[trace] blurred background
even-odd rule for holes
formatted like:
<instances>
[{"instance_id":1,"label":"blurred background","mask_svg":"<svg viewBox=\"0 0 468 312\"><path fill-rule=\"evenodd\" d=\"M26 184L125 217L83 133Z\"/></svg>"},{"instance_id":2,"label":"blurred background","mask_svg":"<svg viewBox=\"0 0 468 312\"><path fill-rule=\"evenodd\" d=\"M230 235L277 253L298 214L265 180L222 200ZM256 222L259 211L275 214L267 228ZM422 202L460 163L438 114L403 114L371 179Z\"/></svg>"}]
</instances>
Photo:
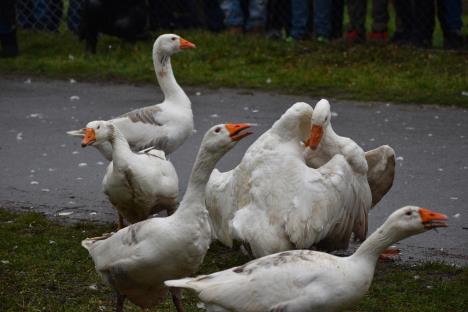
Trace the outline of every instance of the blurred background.
<instances>
[{"instance_id":1,"label":"blurred background","mask_svg":"<svg viewBox=\"0 0 468 312\"><path fill-rule=\"evenodd\" d=\"M448 49L463 49L466 45L468 0L284 0L1 0L0 31L4 55L15 56L18 50L15 44L15 28L41 30L55 33L70 30L86 42L86 49L90 52L96 52L97 33L106 33L132 41L146 38L149 31L190 29L195 28L218 32L225 31L238 34L249 33L259 34L271 39L284 40L316 40L320 42L344 41L350 43L361 43L368 41L401 45L408 45L420 48L442 47Z\"/></svg>"}]
</instances>

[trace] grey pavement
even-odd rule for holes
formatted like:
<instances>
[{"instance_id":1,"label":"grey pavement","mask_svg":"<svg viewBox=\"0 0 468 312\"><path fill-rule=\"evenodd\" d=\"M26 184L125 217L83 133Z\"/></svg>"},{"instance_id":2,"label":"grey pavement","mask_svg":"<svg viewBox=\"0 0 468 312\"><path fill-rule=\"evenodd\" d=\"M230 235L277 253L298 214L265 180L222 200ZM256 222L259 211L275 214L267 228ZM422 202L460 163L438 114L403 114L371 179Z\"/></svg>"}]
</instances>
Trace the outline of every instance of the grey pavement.
<instances>
[{"instance_id":1,"label":"grey pavement","mask_svg":"<svg viewBox=\"0 0 468 312\"><path fill-rule=\"evenodd\" d=\"M107 163L94 148L81 149L79 140L66 135L65 131L82 128L89 120L107 119L136 108L161 102L162 95L156 85L137 86L102 83L71 83L67 80L58 81L20 78L0 78L0 207L23 211L38 211L50 217L67 222L87 220L103 222L115 221L115 214L101 190L101 182ZM448 228L419 235L405 240L399 244L403 260L441 260L451 264L468 266L468 113L465 109L415 105L399 105L388 103L361 103L333 100L332 95L323 95L330 100L334 114L332 121L336 133L351 137L366 150L385 144L391 145L397 152L396 178L392 189L370 214L370 232L377 228L393 210L408 204L415 204L447 214L450 218ZM289 106L298 101L304 101L314 105L318 99L305 96L295 96L247 90L225 89L213 90L193 87L185 89L192 101L196 132L171 158L178 172L182 195L203 133L214 124L226 122L246 122L258 124L254 129L255 134L243 140L220 161L218 168L225 170L232 168L240 161L247 147L277 119Z\"/></svg>"}]
</instances>

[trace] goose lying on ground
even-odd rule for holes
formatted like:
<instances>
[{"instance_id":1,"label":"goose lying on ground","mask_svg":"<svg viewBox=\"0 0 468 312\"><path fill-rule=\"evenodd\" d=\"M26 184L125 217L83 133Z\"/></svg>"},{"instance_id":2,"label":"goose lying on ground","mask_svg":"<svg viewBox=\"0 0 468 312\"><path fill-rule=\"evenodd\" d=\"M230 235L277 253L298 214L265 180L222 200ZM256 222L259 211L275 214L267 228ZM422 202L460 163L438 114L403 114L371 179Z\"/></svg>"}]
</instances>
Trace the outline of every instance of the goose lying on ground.
<instances>
[{"instance_id":1,"label":"goose lying on ground","mask_svg":"<svg viewBox=\"0 0 468 312\"><path fill-rule=\"evenodd\" d=\"M434 228L447 226L445 215L414 206L406 206L394 212L358 249L354 254L348 257L339 257L315 251L299 250L283 252L257 259L242 266L211 274L197 277L165 281L166 286L192 289L205 304L208 311L217 312L229 311L244 312L285 311L291 312L340 311L355 303L365 295L371 284L377 259L382 250L394 243L405 238Z\"/></svg>"},{"instance_id":2,"label":"goose lying on ground","mask_svg":"<svg viewBox=\"0 0 468 312\"><path fill-rule=\"evenodd\" d=\"M234 240L243 243L255 258L285 250L310 248L314 246L327 250L347 248L352 232L359 239L364 240L367 233L367 213L371 203L369 187L365 181L366 190L362 191L362 184L351 167L342 155L335 155L329 162L317 169L310 168L305 164L303 143L308 138L313 110L311 106L305 103L296 103L284 113L275 124L249 147L239 165L231 171L222 173L214 169L207 187L207 205L216 238L231 248Z\"/></svg>"},{"instance_id":3,"label":"goose lying on ground","mask_svg":"<svg viewBox=\"0 0 468 312\"><path fill-rule=\"evenodd\" d=\"M339 154L343 155L356 173L363 182L363 177L366 177L372 196L372 206L376 205L392 186L395 172L395 154L392 148L386 145L380 147L365 153L359 145L349 138L340 136L335 133L331 125L331 111L329 102L323 98L316 105L314 109L314 114L312 119L311 136L304 154L307 165L313 168L318 168L330 160L334 155Z\"/></svg>"},{"instance_id":4,"label":"goose lying on ground","mask_svg":"<svg viewBox=\"0 0 468 312\"><path fill-rule=\"evenodd\" d=\"M158 37L153 46L153 61L157 79L164 96L164 100L162 103L134 110L116 118L110 120L113 124L117 126L127 140L130 146L133 151L139 151L151 147L162 150L168 155L177 149L193 132L193 115L191 107L191 102L183 90L176 81L173 72L170 59L172 55L184 49L194 48L195 45L177 35L171 34L165 34ZM109 143L93 144L108 160L112 160L112 149ZM66 132L70 135L84 137L84 129Z\"/></svg>"},{"instance_id":5,"label":"goose lying on ground","mask_svg":"<svg viewBox=\"0 0 468 312\"><path fill-rule=\"evenodd\" d=\"M186 192L178 208L174 214L165 218L153 218L130 225L107 238L92 238L84 240L82 244L89 252L94 261L96 270L101 276L118 294L117 311L122 311L125 297L142 308L154 306L164 298L168 291L163 284L165 280L183 277L195 273L201 264L211 242L211 231L208 214L205 205L205 190L210 174L219 159L241 139L249 134L241 132L250 126L243 124L226 124L215 126L208 130L203 139L190 177ZM179 312L181 307L177 291L173 291L173 298Z\"/></svg>"},{"instance_id":6,"label":"goose lying on ground","mask_svg":"<svg viewBox=\"0 0 468 312\"><path fill-rule=\"evenodd\" d=\"M132 224L146 219L151 215L166 209L170 213L174 212L177 206L178 186L178 179L176 171L171 162L165 159L164 152L154 149L136 153L131 150L125 138L120 131L113 123L106 121L92 121L87 125L81 146L91 146L108 142L112 148L112 160L108 166L102 183L104 192L118 212L119 216L119 229L123 227L122 217Z\"/></svg>"}]
</instances>

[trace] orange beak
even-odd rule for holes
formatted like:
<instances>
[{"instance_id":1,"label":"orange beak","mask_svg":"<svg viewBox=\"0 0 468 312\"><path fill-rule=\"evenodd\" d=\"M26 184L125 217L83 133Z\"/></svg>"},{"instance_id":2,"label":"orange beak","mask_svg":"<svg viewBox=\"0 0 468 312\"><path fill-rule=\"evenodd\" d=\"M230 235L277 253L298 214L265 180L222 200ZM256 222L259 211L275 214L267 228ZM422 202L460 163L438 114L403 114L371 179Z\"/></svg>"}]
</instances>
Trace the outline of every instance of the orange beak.
<instances>
[{"instance_id":1,"label":"orange beak","mask_svg":"<svg viewBox=\"0 0 468 312\"><path fill-rule=\"evenodd\" d=\"M187 49L196 48L196 45L182 38L178 39L180 40L180 49Z\"/></svg>"},{"instance_id":2,"label":"orange beak","mask_svg":"<svg viewBox=\"0 0 468 312\"><path fill-rule=\"evenodd\" d=\"M225 126L229 133L232 140L234 141L238 141L247 136L253 133L251 132L239 133L243 130L247 129L251 127L249 124L243 123L239 123L241 124L225 124Z\"/></svg>"},{"instance_id":3,"label":"orange beak","mask_svg":"<svg viewBox=\"0 0 468 312\"><path fill-rule=\"evenodd\" d=\"M85 133L82 142L81 146L84 147L90 145L96 141L96 137L94 129L90 128L85 128Z\"/></svg>"},{"instance_id":4,"label":"orange beak","mask_svg":"<svg viewBox=\"0 0 468 312\"><path fill-rule=\"evenodd\" d=\"M308 142L309 147L314 150L317 148L321 141L323 134L323 127L318 125L313 125L311 129L311 133Z\"/></svg>"},{"instance_id":5,"label":"orange beak","mask_svg":"<svg viewBox=\"0 0 468 312\"><path fill-rule=\"evenodd\" d=\"M445 221L449 219L446 215L439 213L433 212L430 210L424 208L420 208L419 211L424 227L430 229L440 227L447 227L448 225Z\"/></svg>"}]
</instances>

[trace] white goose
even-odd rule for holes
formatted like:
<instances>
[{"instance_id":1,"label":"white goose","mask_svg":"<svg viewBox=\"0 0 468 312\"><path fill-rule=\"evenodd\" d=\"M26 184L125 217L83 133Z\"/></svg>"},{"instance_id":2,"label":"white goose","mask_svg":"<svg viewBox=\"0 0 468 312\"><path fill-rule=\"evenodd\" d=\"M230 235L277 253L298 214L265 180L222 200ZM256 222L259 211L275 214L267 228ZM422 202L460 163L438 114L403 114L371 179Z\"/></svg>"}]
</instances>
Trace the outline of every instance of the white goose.
<instances>
[{"instance_id":1,"label":"white goose","mask_svg":"<svg viewBox=\"0 0 468 312\"><path fill-rule=\"evenodd\" d=\"M101 276L118 293L117 311L122 311L125 297L142 308L153 306L166 296L167 292L163 284L165 280L182 277L193 274L200 266L211 242L211 229L209 223L208 213L205 207L205 188L211 172L219 159L234 146L237 141L249 134L240 132L250 126L243 124L227 124L215 126L208 130L203 139L191 174L186 192L178 208L174 214L165 218L153 218L130 225L107 238L93 238L84 240L82 244L89 252L94 261L96 270ZM172 296L179 310L180 299L175 290Z\"/></svg>"},{"instance_id":2,"label":"white goose","mask_svg":"<svg viewBox=\"0 0 468 312\"><path fill-rule=\"evenodd\" d=\"M183 90L176 81L173 72L170 59L172 55L184 49L195 48L194 44L174 34L165 34L158 37L155 42L153 48L153 61L157 79L160 87L164 95L164 100L162 103L134 110L111 120L119 129L127 140L132 150L137 151L151 147L162 150L168 155L177 149L193 132L193 115L191 107L191 102ZM112 160L112 149L109 143L93 144L108 160ZM84 137L84 129L66 132L70 135Z\"/></svg>"},{"instance_id":3,"label":"white goose","mask_svg":"<svg viewBox=\"0 0 468 312\"><path fill-rule=\"evenodd\" d=\"M337 155L317 170L307 166L303 157L304 149L302 142L308 138L313 110L311 106L305 103L296 103L284 113L274 125L250 146L240 164L231 171L224 173L214 170L207 187L207 204L216 238L231 248L234 239L244 243L255 258L281 251L293 249L306 249L315 246L328 250L347 248L352 233L364 241L367 233L367 213L371 203L370 193L367 186L367 196L360 196L362 186L351 167L342 155Z\"/></svg>"},{"instance_id":4,"label":"white goose","mask_svg":"<svg viewBox=\"0 0 468 312\"><path fill-rule=\"evenodd\" d=\"M170 213L174 212L177 206L178 186L178 179L176 171L172 163L164 158L164 152L153 149L138 153L133 152L125 138L120 131L113 123L106 121L93 121L87 124L82 143L82 147L109 142L112 148L112 160L108 166L102 184L105 193L119 214L119 229L123 227L122 217L132 224L146 219L151 215L166 209Z\"/></svg>"},{"instance_id":5,"label":"white goose","mask_svg":"<svg viewBox=\"0 0 468 312\"><path fill-rule=\"evenodd\" d=\"M447 216L414 206L407 206L397 210L389 216L385 223L372 234L358 249L354 254L348 257L339 257L321 252L305 250L297 250L278 253L254 260L244 265L208 275L165 282L166 286L192 289L205 304L208 312L222 312L226 311L249 312L283 311L294 312L323 312L340 311L355 303L365 295L371 285L377 260L381 252L390 245L407 237L438 227L446 227Z\"/></svg>"},{"instance_id":6,"label":"white goose","mask_svg":"<svg viewBox=\"0 0 468 312\"><path fill-rule=\"evenodd\" d=\"M395 172L395 154L392 148L386 145L380 147L365 153L359 145L349 138L340 136L335 133L331 125L331 111L329 102L323 98L315 106L312 120L311 135L304 155L307 165L313 168L318 168L330 160L334 155L339 154L343 155L355 172L362 183L367 179L372 195L372 207L379 202L392 186Z\"/></svg>"}]
</instances>

